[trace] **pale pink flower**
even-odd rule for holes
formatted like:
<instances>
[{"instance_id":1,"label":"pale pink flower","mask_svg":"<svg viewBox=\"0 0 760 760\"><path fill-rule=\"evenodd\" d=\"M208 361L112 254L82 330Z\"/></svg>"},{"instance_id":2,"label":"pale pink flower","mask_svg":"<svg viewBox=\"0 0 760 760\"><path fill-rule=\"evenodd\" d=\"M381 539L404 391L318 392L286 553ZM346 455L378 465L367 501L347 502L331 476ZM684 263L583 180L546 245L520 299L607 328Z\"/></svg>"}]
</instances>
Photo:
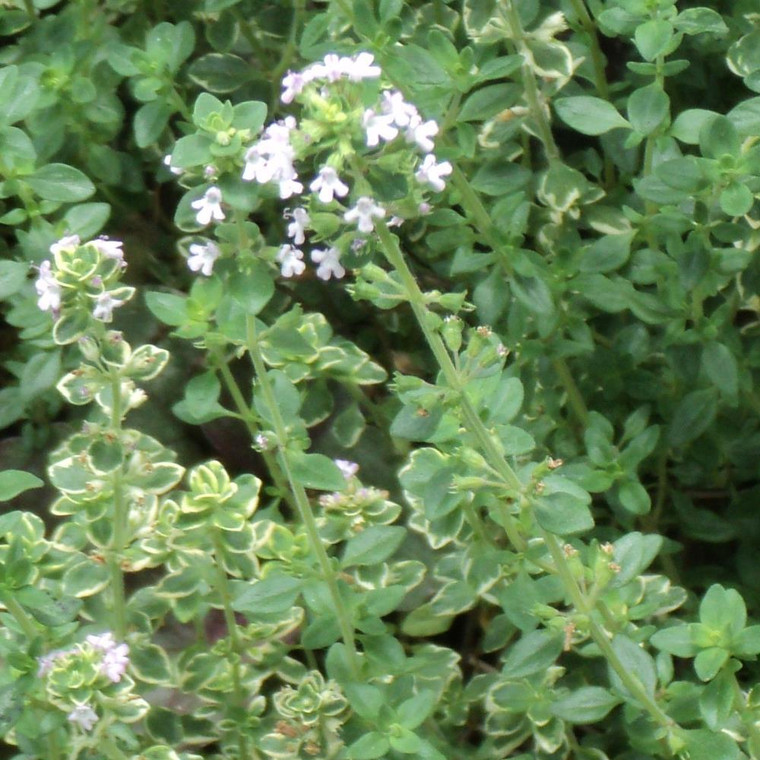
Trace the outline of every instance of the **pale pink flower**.
<instances>
[{"instance_id":1,"label":"pale pink flower","mask_svg":"<svg viewBox=\"0 0 760 760\"><path fill-rule=\"evenodd\" d=\"M323 203L328 203L332 202L334 196L342 197L346 196L349 190L348 186L340 180L335 169L329 166L325 166L320 169L317 177L309 186L310 190L314 192L318 192L318 198Z\"/></svg>"},{"instance_id":2,"label":"pale pink flower","mask_svg":"<svg viewBox=\"0 0 760 760\"><path fill-rule=\"evenodd\" d=\"M326 249L314 249L310 255L312 261L318 265L316 273L318 278L326 281L333 277L339 279L345 276L346 271L340 263L340 250L334 247Z\"/></svg>"},{"instance_id":3,"label":"pale pink flower","mask_svg":"<svg viewBox=\"0 0 760 760\"><path fill-rule=\"evenodd\" d=\"M84 731L89 732L98 720L98 715L88 704L77 704L72 711L68 713L67 717L70 722L76 725Z\"/></svg>"},{"instance_id":4,"label":"pale pink flower","mask_svg":"<svg viewBox=\"0 0 760 760\"><path fill-rule=\"evenodd\" d=\"M214 265L217 258L221 255L221 251L213 241L208 241L204 244L193 243L189 247L190 256L188 257L187 264L191 271L196 272L200 271L203 275L208 276L212 274Z\"/></svg>"},{"instance_id":5,"label":"pale pink flower","mask_svg":"<svg viewBox=\"0 0 760 760\"><path fill-rule=\"evenodd\" d=\"M432 139L438 132L439 128L437 124L434 120L429 120L424 123L419 116L415 119L412 119L406 130L406 137L407 141L416 143L420 149L426 153L431 152L434 148L434 143Z\"/></svg>"},{"instance_id":6,"label":"pale pink flower","mask_svg":"<svg viewBox=\"0 0 760 760\"><path fill-rule=\"evenodd\" d=\"M365 196L361 196L357 201L356 206L350 209L344 213L344 220L348 222L356 222L359 231L365 233L371 233L374 229L374 225L373 218L383 218L386 214L385 209L374 202L372 198Z\"/></svg>"},{"instance_id":7,"label":"pale pink flower","mask_svg":"<svg viewBox=\"0 0 760 760\"><path fill-rule=\"evenodd\" d=\"M124 261L124 254L122 248L124 242L108 239L105 235L89 242L102 256L121 262L122 266L127 265Z\"/></svg>"},{"instance_id":8,"label":"pale pink flower","mask_svg":"<svg viewBox=\"0 0 760 760\"><path fill-rule=\"evenodd\" d=\"M445 182L442 177L450 175L453 170L452 165L447 161L437 163L434 154L427 154L422 163L415 173L415 177L417 181L423 184L428 184L436 191L441 192L445 187Z\"/></svg>"},{"instance_id":9,"label":"pale pink flower","mask_svg":"<svg viewBox=\"0 0 760 760\"><path fill-rule=\"evenodd\" d=\"M35 288L38 296L37 307L43 311L49 311L54 314L59 311L61 303L61 288L53 274L51 268L51 264L49 260L45 260L40 264L39 271L39 275L35 283Z\"/></svg>"},{"instance_id":10,"label":"pale pink flower","mask_svg":"<svg viewBox=\"0 0 760 760\"><path fill-rule=\"evenodd\" d=\"M221 190L216 186L212 186L207 189L202 197L192 202L191 207L197 211L196 220L200 225L205 226L211 222L212 218L217 221L223 221L226 217L221 207L222 197Z\"/></svg>"},{"instance_id":11,"label":"pale pink flower","mask_svg":"<svg viewBox=\"0 0 760 760\"><path fill-rule=\"evenodd\" d=\"M286 219L292 217L292 221L288 224L287 231L287 237L292 238L295 245L302 245L305 241L305 227L310 223L310 218L306 209L302 207L298 207L286 215Z\"/></svg>"},{"instance_id":12,"label":"pale pink flower","mask_svg":"<svg viewBox=\"0 0 760 760\"><path fill-rule=\"evenodd\" d=\"M350 81L356 82L370 78L376 78L381 75L381 71L380 67L374 64L374 56L370 53L366 52L362 52L353 58L342 58L343 70Z\"/></svg>"},{"instance_id":13,"label":"pale pink flower","mask_svg":"<svg viewBox=\"0 0 760 760\"><path fill-rule=\"evenodd\" d=\"M106 291L97 296L95 308L93 310L93 317L104 322L110 322L113 318L113 309L119 307L125 303L125 301L113 298L110 292Z\"/></svg>"},{"instance_id":14,"label":"pale pink flower","mask_svg":"<svg viewBox=\"0 0 760 760\"><path fill-rule=\"evenodd\" d=\"M417 110L415 106L405 101L402 94L398 91L385 90L382 94L381 111L385 114L391 117L396 126L403 128L409 126L412 121L420 118Z\"/></svg>"},{"instance_id":15,"label":"pale pink flower","mask_svg":"<svg viewBox=\"0 0 760 760\"><path fill-rule=\"evenodd\" d=\"M280 248L276 258L277 262L281 264L281 274L285 277L290 277L299 275L303 273L305 269L305 264L302 260L304 255L302 251L289 244L283 244Z\"/></svg>"},{"instance_id":16,"label":"pale pink flower","mask_svg":"<svg viewBox=\"0 0 760 760\"><path fill-rule=\"evenodd\" d=\"M334 462L346 479L347 480L355 476L359 469L359 465L357 463L347 460L339 459L335 459Z\"/></svg>"},{"instance_id":17,"label":"pale pink flower","mask_svg":"<svg viewBox=\"0 0 760 760\"><path fill-rule=\"evenodd\" d=\"M393 116L388 114L377 114L373 109L366 109L363 115L362 124L366 133L366 145L369 147L374 147L378 145L380 140L387 141L393 140L398 134L398 130L393 124Z\"/></svg>"}]
</instances>

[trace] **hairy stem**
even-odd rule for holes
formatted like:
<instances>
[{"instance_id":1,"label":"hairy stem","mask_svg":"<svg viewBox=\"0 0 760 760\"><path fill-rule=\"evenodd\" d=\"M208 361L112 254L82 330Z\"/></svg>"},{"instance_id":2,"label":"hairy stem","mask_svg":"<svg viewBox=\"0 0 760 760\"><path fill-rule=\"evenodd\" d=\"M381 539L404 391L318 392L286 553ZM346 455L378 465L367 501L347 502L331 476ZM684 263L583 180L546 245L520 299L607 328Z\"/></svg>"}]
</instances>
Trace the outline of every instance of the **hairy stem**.
<instances>
[{"instance_id":1,"label":"hairy stem","mask_svg":"<svg viewBox=\"0 0 760 760\"><path fill-rule=\"evenodd\" d=\"M216 589L221 599L223 612L232 651L229 660L233 683L233 696L235 704L241 715L245 714L246 701L242 683L240 661L242 648L236 620L232 605L232 596L227 575L222 565L223 547L224 541L220 528L214 528L212 535L215 558ZM239 756L240 760L248 760L249 756L248 739L238 721L236 728Z\"/></svg>"},{"instance_id":2,"label":"hairy stem","mask_svg":"<svg viewBox=\"0 0 760 760\"><path fill-rule=\"evenodd\" d=\"M127 515L122 482L122 467L118 467L113 474L111 482L113 490L113 533L108 555L108 565L111 578L113 628L116 640L123 640L126 632L126 608L124 576L122 566L122 558L126 537ZM121 436L122 417L121 400L121 378L117 371L113 371L111 378L112 399L111 432L119 440Z\"/></svg>"},{"instance_id":3,"label":"hairy stem","mask_svg":"<svg viewBox=\"0 0 760 760\"><path fill-rule=\"evenodd\" d=\"M319 534L317 524L305 488L294 478L285 443L287 439L287 428L279 410L274 390L268 374L258 340L255 318L247 315L246 322L248 351L256 373L257 380L265 403L269 411L277 441L278 462L290 486L297 512L306 532L311 548L317 559L323 579L326 583L335 608L335 613L348 654L349 663L354 675L358 676L359 666L352 620L342 598L336 573Z\"/></svg>"}]
</instances>

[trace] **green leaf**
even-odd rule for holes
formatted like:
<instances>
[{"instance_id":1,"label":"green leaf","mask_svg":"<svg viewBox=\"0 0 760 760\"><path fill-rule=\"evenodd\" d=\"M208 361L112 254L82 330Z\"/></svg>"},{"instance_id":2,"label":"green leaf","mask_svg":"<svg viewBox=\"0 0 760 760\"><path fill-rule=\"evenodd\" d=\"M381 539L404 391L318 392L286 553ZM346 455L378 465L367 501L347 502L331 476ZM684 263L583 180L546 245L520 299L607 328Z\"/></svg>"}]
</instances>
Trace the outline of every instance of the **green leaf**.
<instances>
[{"instance_id":1,"label":"green leaf","mask_svg":"<svg viewBox=\"0 0 760 760\"><path fill-rule=\"evenodd\" d=\"M702 717L709 728L715 731L720 731L729 720L736 700L738 685L733 673L728 669L724 670L704 688L699 698L699 706Z\"/></svg>"},{"instance_id":2,"label":"green leaf","mask_svg":"<svg viewBox=\"0 0 760 760\"><path fill-rule=\"evenodd\" d=\"M244 272L237 272L230 282L230 291L233 297L248 315L255 316L265 307L274 294L274 281L268 269L263 265L257 263L252 270Z\"/></svg>"},{"instance_id":3,"label":"green leaf","mask_svg":"<svg viewBox=\"0 0 760 760\"><path fill-rule=\"evenodd\" d=\"M294 480L307 488L329 491L338 491L345 488L346 480L340 470L331 459L321 454L309 454L301 452L289 452L291 470Z\"/></svg>"},{"instance_id":4,"label":"green leaf","mask_svg":"<svg viewBox=\"0 0 760 760\"><path fill-rule=\"evenodd\" d=\"M24 284L29 270L29 265L22 262L7 260L2 260L0 263L0 300L4 300L19 291Z\"/></svg>"},{"instance_id":5,"label":"green leaf","mask_svg":"<svg viewBox=\"0 0 760 760\"><path fill-rule=\"evenodd\" d=\"M236 55L225 53L210 53L195 60L190 66L187 73L194 82L210 92L221 93L227 93L232 92L251 80L255 71L251 64Z\"/></svg>"},{"instance_id":6,"label":"green leaf","mask_svg":"<svg viewBox=\"0 0 760 760\"><path fill-rule=\"evenodd\" d=\"M715 10L705 7L697 7L693 8L688 8L680 12L675 19L674 24L676 29L688 35L694 35L704 33L709 33L721 35L727 34L729 30L721 15Z\"/></svg>"},{"instance_id":7,"label":"green leaf","mask_svg":"<svg viewBox=\"0 0 760 760\"><path fill-rule=\"evenodd\" d=\"M232 606L236 611L249 614L253 617L259 615L274 614L284 612L293 606L301 592L302 580L282 573L270 575L263 579L250 582L240 582L235 584L235 595Z\"/></svg>"},{"instance_id":8,"label":"green leaf","mask_svg":"<svg viewBox=\"0 0 760 760\"><path fill-rule=\"evenodd\" d=\"M605 273L617 270L626 263L630 255L631 243L636 233L634 230L620 234L605 235L599 238L584 251L579 268L581 272L594 272Z\"/></svg>"},{"instance_id":9,"label":"green leaf","mask_svg":"<svg viewBox=\"0 0 760 760\"><path fill-rule=\"evenodd\" d=\"M188 321L187 306L187 297L154 291L146 293L145 300L147 305L150 310L156 317L167 325L176 326L183 325Z\"/></svg>"},{"instance_id":10,"label":"green leaf","mask_svg":"<svg viewBox=\"0 0 760 760\"><path fill-rule=\"evenodd\" d=\"M357 683L347 683L343 685L343 691L351 706L352 711L358 715L371 723L377 723L383 707L387 700L386 694L377 686L371 684Z\"/></svg>"},{"instance_id":11,"label":"green leaf","mask_svg":"<svg viewBox=\"0 0 760 760\"><path fill-rule=\"evenodd\" d=\"M174 683L170 661L165 651L157 645L149 643L144 643L137 645L131 645L129 654L130 666L140 681L152 684L169 684Z\"/></svg>"},{"instance_id":12,"label":"green leaf","mask_svg":"<svg viewBox=\"0 0 760 760\"><path fill-rule=\"evenodd\" d=\"M63 164L50 162L30 175L24 177L23 181L29 185L39 197L47 200L69 202L83 201L95 192L95 186L79 169Z\"/></svg>"},{"instance_id":13,"label":"green leaf","mask_svg":"<svg viewBox=\"0 0 760 760\"><path fill-rule=\"evenodd\" d=\"M532 632L523 636L507 650L501 673L509 679L523 678L538 673L544 672L555 663L562 650L563 644L562 636L546 630Z\"/></svg>"},{"instance_id":14,"label":"green leaf","mask_svg":"<svg viewBox=\"0 0 760 760\"><path fill-rule=\"evenodd\" d=\"M371 526L351 538L347 543L341 564L344 568L361 565L374 565L383 562L391 557L402 543L406 535L406 530L399 526Z\"/></svg>"},{"instance_id":15,"label":"green leaf","mask_svg":"<svg viewBox=\"0 0 760 760\"><path fill-rule=\"evenodd\" d=\"M742 216L748 213L754 204L754 196L751 190L745 185L739 182L733 182L723 189L720 195L719 202L722 211L730 216Z\"/></svg>"},{"instance_id":16,"label":"green leaf","mask_svg":"<svg viewBox=\"0 0 760 760\"><path fill-rule=\"evenodd\" d=\"M6 736L22 715L24 711L24 684L19 680L0 686L0 734Z\"/></svg>"},{"instance_id":17,"label":"green leaf","mask_svg":"<svg viewBox=\"0 0 760 760\"><path fill-rule=\"evenodd\" d=\"M0 501L9 501L25 491L29 491L33 488L39 488L45 484L36 476L22 470L3 470L0 474Z\"/></svg>"},{"instance_id":18,"label":"green leaf","mask_svg":"<svg viewBox=\"0 0 760 760\"><path fill-rule=\"evenodd\" d=\"M644 650L641 646L623 634L617 634L612 641L612 647L626 672L633 678L637 679L649 696L653 698L656 687L657 677L655 664L650 654ZM609 676L612 687L617 691L635 700L635 696L629 692L617 672L609 665Z\"/></svg>"},{"instance_id":19,"label":"green leaf","mask_svg":"<svg viewBox=\"0 0 760 760\"><path fill-rule=\"evenodd\" d=\"M710 647L699 652L694 661L695 672L701 681L709 681L714 678L729 659L730 653L722 647Z\"/></svg>"},{"instance_id":20,"label":"green leaf","mask_svg":"<svg viewBox=\"0 0 760 760\"><path fill-rule=\"evenodd\" d=\"M52 351L39 353L33 356L25 366L21 374L20 393L22 402L27 403L44 392L54 387L61 374L60 358L60 351Z\"/></svg>"},{"instance_id":21,"label":"green leaf","mask_svg":"<svg viewBox=\"0 0 760 760\"><path fill-rule=\"evenodd\" d=\"M577 724L592 723L603 719L621 700L602 687L588 686L578 688L569 695L561 698L552 703L551 708L552 714L570 723Z\"/></svg>"},{"instance_id":22,"label":"green leaf","mask_svg":"<svg viewBox=\"0 0 760 760\"><path fill-rule=\"evenodd\" d=\"M21 74L17 66L11 65L0 68L0 124L10 125L27 117L36 107L40 92L40 86L34 77ZM4 15L8 11L2 11Z\"/></svg>"},{"instance_id":23,"label":"green leaf","mask_svg":"<svg viewBox=\"0 0 760 760\"><path fill-rule=\"evenodd\" d=\"M673 446L682 446L694 440L707 430L712 424L717 413L717 393L714 389L711 388L689 392L675 408L667 434L668 441Z\"/></svg>"},{"instance_id":24,"label":"green leaf","mask_svg":"<svg viewBox=\"0 0 760 760\"><path fill-rule=\"evenodd\" d=\"M711 158L720 158L725 155L738 157L741 149L739 136L736 128L728 118L723 116L717 116L711 120L706 121L700 132L699 143L703 156Z\"/></svg>"},{"instance_id":25,"label":"green leaf","mask_svg":"<svg viewBox=\"0 0 760 760\"><path fill-rule=\"evenodd\" d=\"M158 99L141 106L135 114L133 125L136 144L141 148L145 148L156 143L166 127L174 109L170 103L162 99Z\"/></svg>"},{"instance_id":26,"label":"green leaf","mask_svg":"<svg viewBox=\"0 0 760 760\"><path fill-rule=\"evenodd\" d=\"M92 596L102 590L108 585L110 578L108 567L104 564L89 560L84 560L67 570L63 577L63 591L66 595L81 598Z\"/></svg>"},{"instance_id":27,"label":"green leaf","mask_svg":"<svg viewBox=\"0 0 760 760\"><path fill-rule=\"evenodd\" d=\"M515 84L494 84L479 89L467 98L457 116L457 122L478 121L484 121L491 118L506 108L508 103L513 102L516 88Z\"/></svg>"},{"instance_id":28,"label":"green leaf","mask_svg":"<svg viewBox=\"0 0 760 760\"><path fill-rule=\"evenodd\" d=\"M691 629L688 625L681 624L659 630L651 637L650 641L652 645L661 650L680 657L687 658L693 657L698 653L699 648L693 641Z\"/></svg>"},{"instance_id":29,"label":"green leaf","mask_svg":"<svg viewBox=\"0 0 760 760\"><path fill-rule=\"evenodd\" d=\"M716 341L710 341L705 345L702 355L702 365L709 378L720 391L730 397L736 397L738 390L738 366L735 356L726 345Z\"/></svg>"},{"instance_id":30,"label":"green leaf","mask_svg":"<svg viewBox=\"0 0 760 760\"><path fill-rule=\"evenodd\" d=\"M647 61L652 61L659 55L665 52L669 46L674 35L674 29L670 22L663 19L653 19L638 26L635 31L634 36L634 41L642 57Z\"/></svg>"},{"instance_id":31,"label":"green leaf","mask_svg":"<svg viewBox=\"0 0 760 760\"><path fill-rule=\"evenodd\" d=\"M734 589L727 589L719 584L713 584L708 589L701 601L699 609L700 622L710 630L716 632L730 630L735 636L745 627L747 615L745 603L739 592Z\"/></svg>"},{"instance_id":32,"label":"green leaf","mask_svg":"<svg viewBox=\"0 0 760 760\"><path fill-rule=\"evenodd\" d=\"M67 230L73 234L77 234L84 240L94 237L103 227L111 214L111 208L109 204L100 202L91 202L76 205L68 209L64 216Z\"/></svg>"},{"instance_id":33,"label":"green leaf","mask_svg":"<svg viewBox=\"0 0 760 760\"><path fill-rule=\"evenodd\" d=\"M386 736L376 731L370 731L348 747L346 751L346 757L350 760L375 760L386 755L390 748L390 742Z\"/></svg>"},{"instance_id":34,"label":"green leaf","mask_svg":"<svg viewBox=\"0 0 760 760\"><path fill-rule=\"evenodd\" d=\"M689 760L738 760L744 756L738 746L735 739L723 732L714 732L704 729L683 731L683 735L686 740L686 750L688 754Z\"/></svg>"},{"instance_id":35,"label":"green leaf","mask_svg":"<svg viewBox=\"0 0 760 760\"><path fill-rule=\"evenodd\" d=\"M74 620L82 606L82 602L78 599L67 598L59 599L52 598L49 594L38 588L29 586L15 592L15 598L34 618L47 627L51 627L63 625Z\"/></svg>"},{"instance_id":36,"label":"green leaf","mask_svg":"<svg viewBox=\"0 0 760 760\"><path fill-rule=\"evenodd\" d=\"M221 385L214 372L209 371L193 378L185 385L185 398L172 407L173 413L180 419L191 424L203 424L217 418L228 415L227 411L218 401L221 390Z\"/></svg>"},{"instance_id":37,"label":"green leaf","mask_svg":"<svg viewBox=\"0 0 760 760\"><path fill-rule=\"evenodd\" d=\"M670 132L672 136L684 143L695 145L699 144L699 136L701 131L705 124L713 119L718 115L715 112L703 109L688 109L679 114L673 123ZM760 130L760 98L757 98L758 103L757 126ZM743 104L741 104L731 111L728 116L739 110ZM739 115L739 120L741 123L741 115ZM745 101L746 104L752 101Z\"/></svg>"},{"instance_id":38,"label":"green leaf","mask_svg":"<svg viewBox=\"0 0 760 760\"><path fill-rule=\"evenodd\" d=\"M544 481L544 492L535 500L535 513L536 519L540 526L550 532L561 536L581 533L589 530L593 527L594 523L589 507L591 500L590 495L567 478L549 476Z\"/></svg>"},{"instance_id":39,"label":"green leaf","mask_svg":"<svg viewBox=\"0 0 760 760\"><path fill-rule=\"evenodd\" d=\"M638 89L631 93L628 102L628 118L634 130L642 135L649 135L656 131L668 118L670 109L670 101L667 95L659 85L653 84Z\"/></svg>"},{"instance_id":40,"label":"green leaf","mask_svg":"<svg viewBox=\"0 0 760 760\"><path fill-rule=\"evenodd\" d=\"M612 104L605 100L599 98L587 96L574 96L554 101L554 107L559 117L567 124L578 132L588 135L600 135L617 128L630 128L628 121L622 117Z\"/></svg>"},{"instance_id":41,"label":"green leaf","mask_svg":"<svg viewBox=\"0 0 760 760\"><path fill-rule=\"evenodd\" d=\"M661 536L650 534L642 534L636 530L623 536L614 543L614 560L620 569L615 578L613 585L620 586L625 584L642 573L656 558L663 544L663 540Z\"/></svg>"}]
</instances>

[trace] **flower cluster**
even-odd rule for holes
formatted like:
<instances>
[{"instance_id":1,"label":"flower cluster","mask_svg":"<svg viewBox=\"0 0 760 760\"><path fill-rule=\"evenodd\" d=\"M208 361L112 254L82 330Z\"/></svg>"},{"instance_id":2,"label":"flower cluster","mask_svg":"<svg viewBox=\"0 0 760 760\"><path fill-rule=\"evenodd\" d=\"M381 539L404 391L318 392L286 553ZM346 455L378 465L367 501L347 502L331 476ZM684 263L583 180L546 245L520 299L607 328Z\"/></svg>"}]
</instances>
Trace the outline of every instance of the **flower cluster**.
<instances>
[{"instance_id":1,"label":"flower cluster","mask_svg":"<svg viewBox=\"0 0 760 760\"><path fill-rule=\"evenodd\" d=\"M97 704L97 695L112 684L119 684L125 676L129 660L128 644L116 642L110 632L100 634L87 636L85 642L64 650L55 650L38 658L38 677L44 680L49 701L66 712L69 722L86 732L91 730L99 718L95 708Z\"/></svg>"},{"instance_id":2,"label":"flower cluster","mask_svg":"<svg viewBox=\"0 0 760 760\"><path fill-rule=\"evenodd\" d=\"M299 72L289 71L282 80L282 100L286 105L297 101L304 106L304 119L299 123L293 115L269 124L254 143L247 146L243 155L242 180L263 185L275 184L280 199L303 197L298 206L284 213L289 241L278 248L275 257L283 277L300 276L306 269L306 257L301 247L306 243L308 230L315 232L317 241L327 236L311 223L318 205L333 206L349 229L332 244L313 249L308 256L316 266L316 276L324 281L345 276L346 270L341 261L342 253L359 248L357 244L373 233L379 220L388 219L387 224L398 225L411 216L424 212L430 206L418 197L415 203L391 213L373 197L369 184L360 178L353 189L340 175L353 156L369 149L380 149L398 138L403 140L393 149L401 151L398 164L418 188L417 197L429 188L438 193L445 188L445 178L454 170L448 161L438 161L432 152L439 127L435 120L425 120L414 105L406 101L398 90L378 86L378 97L373 107L367 107L358 83L380 79L382 72L371 53L363 52L351 57L329 54ZM198 224L206 227L212 220L221 221L225 219L220 188L213 184L192 204ZM188 267L209 276L220 251L212 244L191 246ZM318 154L329 144L342 145L322 164L308 184L299 179L296 162ZM303 196L305 183L308 195Z\"/></svg>"},{"instance_id":3,"label":"flower cluster","mask_svg":"<svg viewBox=\"0 0 760 760\"><path fill-rule=\"evenodd\" d=\"M76 322L80 327L74 336L67 335L61 342L70 342L85 332L87 318L84 313L101 322L110 322L113 318L113 310L121 306L133 296L134 288L119 285L118 281L126 265L121 242L103 237L83 243L77 235L68 235L52 244L49 249L53 258L42 261L39 267L35 288L38 296L37 305L41 310L50 312L57 321L68 316L70 322Z\"/></svg>"}]
</instances>

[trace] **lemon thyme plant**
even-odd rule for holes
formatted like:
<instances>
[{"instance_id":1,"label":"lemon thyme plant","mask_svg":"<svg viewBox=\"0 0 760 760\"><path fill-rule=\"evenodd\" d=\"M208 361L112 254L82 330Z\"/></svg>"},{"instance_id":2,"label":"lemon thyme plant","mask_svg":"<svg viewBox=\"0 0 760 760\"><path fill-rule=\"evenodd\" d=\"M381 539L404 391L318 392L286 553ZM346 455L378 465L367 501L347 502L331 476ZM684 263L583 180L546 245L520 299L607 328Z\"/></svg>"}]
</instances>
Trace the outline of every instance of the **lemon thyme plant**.
<instances>
[{"instance_id":1,"label":"lemon thyme plant","mask_svg":"<svg viewBox=\"0 0 760 760\"><path fill-rule=\"evenodd\" d=\"M4 366L21 383L2 391L3 422L60 413L57 399L20 407L55 387L68 431L51 450L44 475L55 495L38 510L9 509L0 516L0 724L8 757L58 759L333 758L751 758L759 755L757 528L756 300L758 76L756 13L750 2L718 9L667 0L339 1L313 5L207 0L200 5L29 1L0 10L0 31L11 42L3 56L3 297L19 343ZM96 237L112 212L145 212L144 187L154 188L154 225L168 236L176 186L177 257L146 259L138 235ZM206 445L201 456L179 458L150 422L164 405ZM0 472L0 498L31 501L42 480L17 469Z\"/></svg>"}]
</instances>

